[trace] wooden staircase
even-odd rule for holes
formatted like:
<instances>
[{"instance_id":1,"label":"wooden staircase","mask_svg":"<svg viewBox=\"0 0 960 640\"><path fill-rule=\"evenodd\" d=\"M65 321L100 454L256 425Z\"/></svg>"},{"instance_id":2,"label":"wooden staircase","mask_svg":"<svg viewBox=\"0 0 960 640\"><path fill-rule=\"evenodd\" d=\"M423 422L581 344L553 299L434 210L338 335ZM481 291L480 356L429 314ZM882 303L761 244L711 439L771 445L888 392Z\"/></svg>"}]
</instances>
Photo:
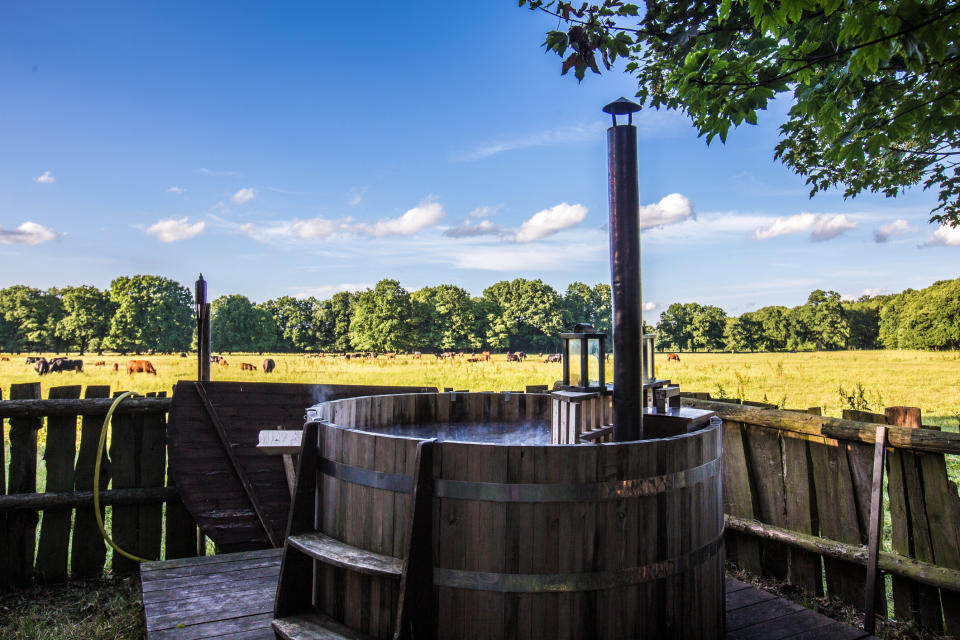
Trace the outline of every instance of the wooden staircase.
<instances>
[{"instance_id":1,"label":"wooden staircase","mask_svg":"<svg viewBox=\"0 0 960 640\"><path fill-rule=\"evenodd\" d=\"M433 574L431 513L433 480L432 476L434 440L422 441L417 448L412 506L408 519L408 541L403 558L380 554L339 541L318 530L317 505L321 504L322 478L318 463L322 455L317 423L308 423L304 429L297 470L295 487L274 609L273 631L277 637L286 640L361 640L390 638L403 640L435 637L435 613L433 607ZM392 621L378 627L372 636L351 628L319 609L320 591L328 586L317 577L320 564L394 583L388 591L397 594L391 600ZM345 608L360 607L362 603L350 601L350 593L343 594Z\"/></svg>"}]
</instances>

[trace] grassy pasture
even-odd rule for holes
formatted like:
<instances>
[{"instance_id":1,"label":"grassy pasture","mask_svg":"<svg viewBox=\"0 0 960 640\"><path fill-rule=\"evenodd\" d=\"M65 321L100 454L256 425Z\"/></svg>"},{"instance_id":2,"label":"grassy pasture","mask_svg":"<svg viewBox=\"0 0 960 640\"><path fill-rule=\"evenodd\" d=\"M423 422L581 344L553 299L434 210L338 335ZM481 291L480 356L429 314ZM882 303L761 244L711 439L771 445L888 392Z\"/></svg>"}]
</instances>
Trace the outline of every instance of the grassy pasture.
<instances>
[{"instance_id":1,"label":"grassy pasture","mask_svg":"<svg viewBox=\"0 0 960 640\"><path fill-rule=\"evenodd\" d=\"M787 408L822 407L826 415L838 416L850 404L839 396L839 387L850 393L859 390L872 411L882 410L883 406L904 405L921 407L927 422L955 431L960 423L960 352L847 351L843 352L730 354L724 353L681 353L679 362L667 362L664 354L657 355L657 375L680 384L685 391L706 391L716 396L768 401ZM260 367L265 356L253 354L225 354L229 366L212 365L212 380L362 384L419 385L474 390L523 390L527 384L550 384L561 377L560 364L546 364L534 356L523 363L507 362L505 354L494 355L490 362L468 363L465 358L444 361L425 354L421 359L400 355L396 359L348 360L338 357L306 358L301 355L273 354L277 367L273 374L265 374ZM11 383L41 381L44 398L49 387L73 384L109 384L115 390L130 390L140 393L172 389L178 379L195 379L196 365L195 357L161 356L133 356L151 360L159 374L126 374L127 356L84 356L84 371L50 374L40 377L25 362L25 356L9 356L10 360L0 362L0 388L7 399ZM257 366L257 371L241 371L242 361ZM107 362L105 367L93 367L98 359ZM119 363L120 371L112 372L113 363Z\"/></svg>"}]
</instances>

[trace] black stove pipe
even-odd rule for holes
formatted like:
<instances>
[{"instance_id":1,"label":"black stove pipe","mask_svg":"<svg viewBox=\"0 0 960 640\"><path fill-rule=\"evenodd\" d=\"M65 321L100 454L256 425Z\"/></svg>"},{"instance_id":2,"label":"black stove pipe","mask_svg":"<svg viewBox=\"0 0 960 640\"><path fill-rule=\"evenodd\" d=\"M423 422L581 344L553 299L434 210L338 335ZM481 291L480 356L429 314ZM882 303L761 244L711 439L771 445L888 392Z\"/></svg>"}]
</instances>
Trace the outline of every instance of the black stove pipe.
<instances>
[{"instance_id":1,"label":"black stove pipe","mask_svg":"<svg viewBox=\"0 0 960 640\"><path fill-rule=\"evenodd\" d=\"M641 285L641 266L637 151L637 132L632 123L632 113L640 109L639 105L622 98L606 106L603 110L612 115L614 125L607 130L609 186L609 225L613 318L614 389L612 404L613 441L631 441L643 438L643 385L642 362L643 340ZM628 115L628 123L617 125L616 115Z\"/></svg>"}]
</instances>

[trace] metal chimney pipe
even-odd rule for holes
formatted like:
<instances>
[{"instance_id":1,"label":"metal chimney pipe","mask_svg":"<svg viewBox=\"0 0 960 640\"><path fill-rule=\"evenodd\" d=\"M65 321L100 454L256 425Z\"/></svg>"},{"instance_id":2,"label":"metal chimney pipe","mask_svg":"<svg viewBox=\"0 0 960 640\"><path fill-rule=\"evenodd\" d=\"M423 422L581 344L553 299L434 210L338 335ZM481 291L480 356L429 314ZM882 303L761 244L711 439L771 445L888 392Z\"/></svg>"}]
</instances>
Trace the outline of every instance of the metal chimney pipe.
<instances>
[{"instance_id":1,"label":"metal chimney pipe","mask_svg":"<svg viewBox=\"0 0 960 640\"><path fill-rule=\"evenodd\" d=\"M604 106L603 111L612 115L614 124L607 130L609 190L609 225L613 318L614 389L612 404L613 441L631 441L643 438L643 371L642 367L643 339L642 311L637 146L637 132L632 123L632 114L640 109L639 105L623 98ZM628 115L628 124L617 124L616 115Z\"/></svg>"}]
</instances>

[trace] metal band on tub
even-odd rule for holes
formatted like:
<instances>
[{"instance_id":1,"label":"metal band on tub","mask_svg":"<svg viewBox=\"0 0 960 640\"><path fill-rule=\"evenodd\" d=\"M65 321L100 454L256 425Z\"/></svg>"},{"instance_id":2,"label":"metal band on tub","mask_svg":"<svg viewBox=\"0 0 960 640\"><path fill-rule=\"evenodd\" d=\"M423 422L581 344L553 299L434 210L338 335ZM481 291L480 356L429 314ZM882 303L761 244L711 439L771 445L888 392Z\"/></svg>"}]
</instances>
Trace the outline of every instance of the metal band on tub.
<instances>
[{"instance_id":1,"label":"metal band on tub","mask_svg":"<svg viewBox=\"0 0 960 640\"><path fill-rule=\"evenodd\" d=\"M679 574L694 568L716 555L724 542L722 534L702 547L682 555L641 566L608 571L554 574L529 574L497 573L433 568L433 581L435 586L495 592L516 593L571 592L601 590L650 582Z\"/></svg>"},{"instance_id":2,"label":"metal band on tub","mask_svg":"<svg viewBox=\"0 0 960 640\"><path fill-rule=\"evenodd\" d=\"M594 502L645 497L695 485L718 475L720 470L721 458L717 457L700 466L658 476L594 483L577 484L565 483L493 483L438 479L434 480L434 497L505 503L537 503ZM320 471L330 477L354 484L403 493L411 493L413 489L413 478L407 475L390 473L363 468L322 458L318 461Z\"/></svg>"}]
</instances>

